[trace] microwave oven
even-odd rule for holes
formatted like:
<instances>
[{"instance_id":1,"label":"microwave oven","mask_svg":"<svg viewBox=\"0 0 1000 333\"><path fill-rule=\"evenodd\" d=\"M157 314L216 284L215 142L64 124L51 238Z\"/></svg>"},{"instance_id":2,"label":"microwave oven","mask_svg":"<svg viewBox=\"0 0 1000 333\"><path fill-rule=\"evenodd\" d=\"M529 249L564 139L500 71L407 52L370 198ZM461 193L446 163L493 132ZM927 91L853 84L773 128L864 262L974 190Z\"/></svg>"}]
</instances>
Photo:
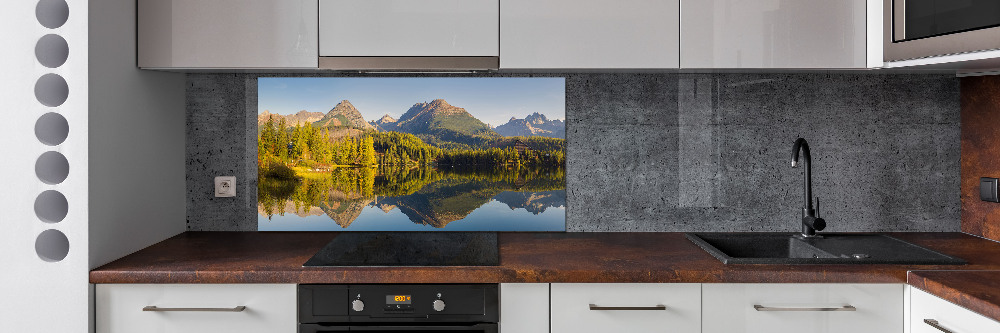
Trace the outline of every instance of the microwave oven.
<instances>
[{"instance_id":1,"label":"microwave oven","mask_svg":"<svg viewBox=\"0 0 1000 333\"><path fill-rule=\"evenodd\" d=\"M883 6L884 48L883 55L886 62L899 61L1000 49L1000 1L994 0L884 0Z\"/></svg>"}]
</instances>

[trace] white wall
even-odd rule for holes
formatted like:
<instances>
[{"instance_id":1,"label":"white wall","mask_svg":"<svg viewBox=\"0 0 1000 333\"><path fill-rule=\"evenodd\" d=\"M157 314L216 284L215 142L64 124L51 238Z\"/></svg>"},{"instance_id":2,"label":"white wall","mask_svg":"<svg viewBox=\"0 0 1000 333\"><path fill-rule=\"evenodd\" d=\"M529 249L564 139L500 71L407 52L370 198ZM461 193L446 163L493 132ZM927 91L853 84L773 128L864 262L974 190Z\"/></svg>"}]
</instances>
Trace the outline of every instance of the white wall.
<instances>
[{"instance_id":1,"label":"white wall","mask_svg":"<svg viewBox=\"0 0 1000 333\"><path fill-rule=\"evenodd\" d=\"M89 270L185 230L184 133L184 78L182 74L139 71L135 66L135 0L68 0L69 18L61 27L45 28L35 17L37 0L3 2L0 6L0 38L5 46L0 58L0 100L4 101L0 113L0 247L0 264L0 332L86 332L92 328L92 290L88 282ZM36 42L45 34L57 34L67 41L70 53L65 63L55 68L43 67L35 57ZM70 94L64 103L51 107L43 105L34 97L35 81L44 74L56 74L66 79ZM66 141L50 146L39 141L34 133L37 119L50 111L64 116L70 128ZM65 181L48 185L35 176L36 159L49 150L63 154L70 165ZM67 217L57 222L43 222L35 213L35 198L45 190L60 191L68 201ZM35 251L37 236L50 228L65 234L69 244L67 257L55 262L42 260Z\"/></svg>"},{"instance_id":2,"label":"white wall","mask_svg":"<svg viewBox=\"0 0 1000 333\"><path fill-rule=\"evenodd\" d=\"M0 2L0 40L3 44L3 51L0 55L0 102L0 221L0 307L0 332L86 332L89 323L88 252L88 167L87 163L88 145L87 125L88 97L88 46L87 33L88 11L87 0L68 0L69 17L65 24L55 29L44 28L35 18L36 0ZM51 33L63 36L69 47L69 56L66 63L56 68L43 67L34 57L35 42L42 36ZM48 72L60 75L67 81L69 92L67 100L57 107L45 107L34 98L34 86L37 79ZM37 119L48 111L64 115L69 125L69 137L58 146L46 146L35 137L34 128ZM35 176L35 162L42 152L55 151L64 155L69 163L68 177L60 183L48 186ZM35 197L44 190L55 190L64 194L68 202L67 216L57 223L42 222L34 212ZM59 262L44 262L35 252L35 242L40 232L53 229L65 234L69 242L68 255Z\"/></svg>"},{"instance_id":3,"label":"white wall","mask_svg":"<svg viewBox=\"0 0 1000 333\"><path fill-rule=\"evenodd\" d=\"M90 101L89 105L90 125L90 267L94 268L180 233L186 229L185 194L185 108L184 74L138 70L136 64L135 0L90 0Z\"/></svg>"}]
</instances>

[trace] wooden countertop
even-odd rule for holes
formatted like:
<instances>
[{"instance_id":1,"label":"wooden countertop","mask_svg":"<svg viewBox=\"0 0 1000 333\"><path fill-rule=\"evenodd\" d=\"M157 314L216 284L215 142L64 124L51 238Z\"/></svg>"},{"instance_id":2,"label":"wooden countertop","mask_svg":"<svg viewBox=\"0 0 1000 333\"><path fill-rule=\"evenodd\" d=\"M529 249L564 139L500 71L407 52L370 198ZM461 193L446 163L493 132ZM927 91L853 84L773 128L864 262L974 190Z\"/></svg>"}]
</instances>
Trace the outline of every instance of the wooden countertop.
<instances>
[{"instance_id":1,"label":"wooden countertop","mask_svg":"<svg viewBox=\"0 0 1000 333\"><path fill-rule=\"evenodd\" d=\"M682 233L499 233L500 265L485 267L301 267L303 263L336 236L337 232L186 232L98 268L90 273L90 283L497 283L520 282L605 282L730 283L906 283L909 270L1000 270L1000 244L961 233L896 233L892 236L947 254L965 259L970 264L958 266L892 265L725 265L686 239Z\"/></svg>"},{"instance_id":2,"label":"wooden countertop","mask_svg":"<svg viewBox=\"0 0 1000 333\"><path fill-rule=\"evenodd\" d=\"M917 288L995 320L1000 321L1000 271L963 271L911 271L908 275L908 283Z\"/></svg>"},{"instance_id":3,"label":"wooden countertop","mask_svg":"<svg viewBox=\"0 0 1000 333\"><path fill-rule=\"evenodd\" d=\"M498 283L521 282L556 283L560 282L651 283L907 283L1000 322L1000 243L960 233L891 233L894 237L966 260L969 265L725 265L686 239L683 233L499 233L500 265L485 267L301 267L304 263L339 233L333 232L186 232L91 271L90 283Z\"/></svg>"}]
</instances>

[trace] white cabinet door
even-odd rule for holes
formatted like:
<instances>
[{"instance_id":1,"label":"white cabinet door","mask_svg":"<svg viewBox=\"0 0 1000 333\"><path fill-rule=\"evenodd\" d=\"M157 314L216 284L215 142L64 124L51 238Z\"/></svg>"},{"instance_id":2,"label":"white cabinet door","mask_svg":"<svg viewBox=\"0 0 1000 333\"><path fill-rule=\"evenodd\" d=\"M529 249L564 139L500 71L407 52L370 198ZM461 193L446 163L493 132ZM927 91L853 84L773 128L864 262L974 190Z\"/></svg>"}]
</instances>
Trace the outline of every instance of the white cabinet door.
<instances>
[{"instance_id":1,"label":"white cabinet door","mask_svg":"<svg viewBox=\"0 0 1000 333\"><path fill-rule=\"evenodd\" d=\"M297 331L297 312L296 285L292 284L188 284L184 285L168 284L97 284L96 289L96 328L98 333L171 332L198 333L219 332L264 333ZM198 308L202 311L142 311L147 305L166 310L181 308ZM241 312L205 311L209 309L231 309L239 306L246 306Z\"/></svg>"},{"instance_id":2,"label":"white cabinet door","mask_svg":"<svg viewBox=\"0 0 1000 333\"><path fill-rule=\"evenodd\" d=\"M678 333L699 333L701 328L700 284L570 284L560 283L551 285L551 333L600 333L617 332L640 333L665 332Z\"/></svg>"},{"instance_id":3,"label":"white cabinet door","mask_svg":"<svg viewBox=\"0 0 1000 333\"><path fill-rule=\"evenodd\" d=\"M841 332L864 333L899 333L903 332L904 285L898 284L703 284L703 333L837 333ZM856 311L820 311L819 308L835 309L853 305Z\"/></svg>"},{"instance_id":4,"label":"white cabinet door","mask_svg":"<svg viewBox=\"0 0 1000 333\"><path fill-rule=\"evenodd\" d=\"M1000 332L1000 323L937 297L921 290L914 288L910 288L910 321L911 333L941 333L942 331L924 320L929 320L944 329L954 333Z\"/></svg>"},{"instance_id":5,"label":"white cabinet door","mask_svg":"<svg viewBox=\"0 0 1000 333\"><path fill-rule=\"evenodd\" d=\"M355 57L378 56L499 56L499 0L320 0L319 46L320 56L346 56Z\"/></svg>"},{"instance_id":6,"label":"white cabinet door","mask_svg":"<svg viewBox=\"0 0 1000 333\"><path fill-rule=\"evenodd\" d=\"M500 285L500 333L549 333L549 283L505 283Z\"/></svg>"},{"instance_id":7,"label":"white cabinet door","mask_svg":"<svg viewBox=\"0 0 1000 333\"><path fill-rule=\"evenodd\" d=\"M681 0L681 68L867 68L867 0Z\"/></svg>"},{"instance_id":8,"label":"white cabinet door","mask_svg":"<svg viewBox=\"0 0 1000 333\"><path fill-rule=\"evenodd\" d=\"M317 4L316 0L150 0L138 0L138 67L146 68L317 68Z\"/></svg>"},{"instance_id":9,"label":"white cabinet door","mask_svg":"<svg viewBox=\"0 0 1000 333\"><path fill-rule=\"evenodd\" d=\"M501 5L500 68L567 68L677 68L679 64L679 11L679 0L502 0Z\"/></svg>"}]
</instances>

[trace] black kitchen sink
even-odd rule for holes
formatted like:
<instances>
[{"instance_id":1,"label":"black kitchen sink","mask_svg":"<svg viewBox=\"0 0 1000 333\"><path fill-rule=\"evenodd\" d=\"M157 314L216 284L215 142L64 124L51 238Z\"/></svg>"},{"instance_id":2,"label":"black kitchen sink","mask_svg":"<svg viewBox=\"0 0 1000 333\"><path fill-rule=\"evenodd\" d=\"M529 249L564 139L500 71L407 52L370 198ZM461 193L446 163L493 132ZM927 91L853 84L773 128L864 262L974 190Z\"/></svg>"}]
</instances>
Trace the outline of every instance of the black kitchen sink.
<instances>
[{"instance_id":1,"label":"black kitchen sink","mask_svg":"<svg viewBox=\"0 0 1000 333\"><path fill-rule=\"evenodd\" d=\"M966 264L965 260L936 252L889 236L878 234L826 234L816 238L804 238L792 233L687 233L687 238L725 264L902 264L925 265L959 265Z\"/></svg>"}]
</instances>

